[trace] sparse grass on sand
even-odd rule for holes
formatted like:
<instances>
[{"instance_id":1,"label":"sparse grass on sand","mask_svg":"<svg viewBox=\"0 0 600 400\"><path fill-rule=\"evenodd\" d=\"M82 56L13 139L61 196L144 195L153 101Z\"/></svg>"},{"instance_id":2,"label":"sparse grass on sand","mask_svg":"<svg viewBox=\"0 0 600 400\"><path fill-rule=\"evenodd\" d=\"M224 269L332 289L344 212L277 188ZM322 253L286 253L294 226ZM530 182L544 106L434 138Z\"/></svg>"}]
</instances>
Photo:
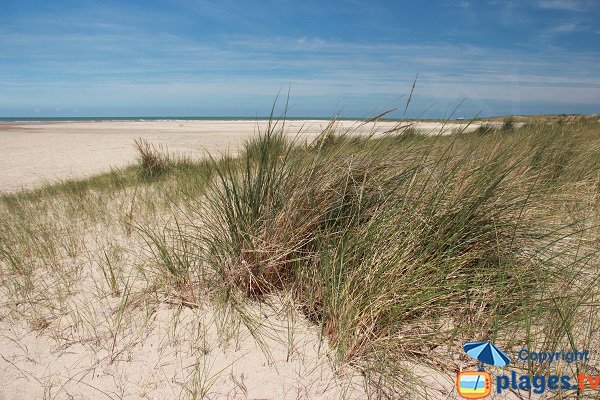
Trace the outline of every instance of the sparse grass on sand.
<instances>
[{"instance_id":1,"label":"sparse grass on sand","mask_svg":"<svg viewBox=\"0 0 600 400\"><path fill-rule=\"evenodd\" d=\"M314 141L307 143L292 139L284 130L282 121L275 121L245 145L240 155L198 160L173 156L138 140L139 164L84 180L64 182L31 191L3 195L0 204L0 321L26 322L32 330L47 333L59 343L96 343L114 362L140 337L131 334L131 325L149 326L155 309L165 304L200 310L203 304L212 304L222 337L233 337L242 325L268 355L271 331L261 307L274 307L289 320L301 317L313 324L333 350L336 362L362 374L364 395L374 398L436 397L453 396L452 378L457 371L474 365L459 350L464 341L492 340L508 352L525 347L548 350L570 348L598 350L598 251L600 244L600 125L596 117L560 123L542 121L518 126L508 119L500 128L488 124L470 133L460 132L450 135L422 135L410 128L362 136L337 130L335 121ZM197 376L198 368L178 395L191 398L210 397L214 376ZM510 367L525 373L545 374L558 366L515 363ZM589 362L560 365L570 375L597 368L597 356ZM85 304L92 297L110 309L107 313ZM82 281L92 284L93 294L81 292ZM592 394L571 392L562 395L583 398ZM519 392L513 395L527 398L531 393Z\"/></svg>"}]
</instances>

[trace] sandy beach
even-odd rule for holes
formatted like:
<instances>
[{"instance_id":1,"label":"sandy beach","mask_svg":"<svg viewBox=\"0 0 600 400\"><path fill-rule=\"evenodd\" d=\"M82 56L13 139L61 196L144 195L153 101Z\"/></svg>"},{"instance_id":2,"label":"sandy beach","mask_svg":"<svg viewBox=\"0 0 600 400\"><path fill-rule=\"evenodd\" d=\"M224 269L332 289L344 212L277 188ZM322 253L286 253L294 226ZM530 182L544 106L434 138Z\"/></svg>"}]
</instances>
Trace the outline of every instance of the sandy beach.
<instances>
[{"instance_id":1,"label":"sandy beach","mask_svg":"<svg viewBox=\"0 0 600 400\"><path fill-rule=\"evenodd\" d=\"M126 190L102 201L107 224L88 221L86 215L63 215L64 205L57 205L47 216L39 202L35 206L44 216L34 217L28 211L28 223L74 223L66 236L77 243L77 262L61 255L58 276L72 275L68 289L52 279L40 285L43 297L55 291L58 297L71 293L56 312L53 301L43 301L44 307L23 308L20 302L4 304L0 314L0 346L3 357L0 362L0 400L39 397L53 395L81 398L161 398L197 396L261 399L290 398L363 398L365 394L362 379L351 369L342 372L334 363L335 353L321 340L318 327L295 315L292 327L288 316L252 305L248 308L252 314L266 317L262 331L268 332L266 342L260 346L244 326L228 334L220 325L215 306L209 303L197 308L184 308L152 301L126 310L128 324L119 325L119 310L129 300L118 301L121 293L109 295L97 285L105 280L97 254L106 254L118 264L119 286L132 287L136 297L146 299L145 288L148 282L134 271L154 264L142 235L118 230L123 205L135 203L136 193ZM245 140L266 129L269 121L168 121L26 122L0 124L0 192L13 192L71 178L82 178L137 162L134 139L141 138L164 150L197 158L227 152L236 153ZM285 132L300 141L311 140L324 130L330 122L323 120L286 120ZM396 122L362 123L358 121L339 121L337 132L352 132L362 135L373 133L382 134L398 126ZM420 122L413 124L425 133L447 132L463 125ZM164 229L169 211L164 209L159 215L136 216L158 229ZM153 204L160 199L160 190L148 188L141 197ZM443 383L435 386L446 393L452 382L438 376ZM84 327L88 318L92 318L89 327ZM24 383L29 387L24 393L21 388ZM53 225L52 233L62 229Z\"/></svg>"},{"instance_id":2,"label":"sandy beach","mask_svg":"<svg viewBox=\"0 0 600 400\"><path fill-rule=\"evenodd\" d=\"M23 188L33 188L44 183L64 179L83 177L121 167L135 161L136 153L132 145L136 138L144 138L155 145L167 147L170 152L190 154L194 156L230 151L235 152L242 142L256 133L258 129L265 130L268 122L263 120L217 121L181 121L172 120L168 121L129 121L0 123L0 168L3 172L0 176L0 191L13 191ZM329 122L324 120L286 120L286 132L291 136L310 139L322 131ZM359 133L384 132L395 127L397 122L383 122L363 124L359 121L339 121L340 128L355 129ZM453 129L464 127L464 124L453 123L445 126L435 122L418 122L413 125L426 133L449 132ZM479 125L474 124L467 129L473 129Z\"/></svg>"},{"instance_id":3,"label":"sandy beach","mask_svg":"<svg viewBox=\"0 0 600 400\"><path fill-rule=\"evenodd\" d=\"M52 1L4 1L0 20L0 400L222 400L443 400L474 397L496 400L600 398L600 81L598 77L600 0L378 2L276 1L258 5L245 1Z\"/></svg>"},{"instance_id":4,"label":"sandy beach","mask_svg":"<svg viewBox=\"0 0 600 400\"><path fill-rule=\"evenodd\" d=\"M546 242L531 240L533 229L547 220L572 222L574 215L563 211L588 205L582 224L599 227L597 185L597 119L502 126L495 133L447 136L435 139L415 134L404 140L370 141L365 135L381 136L398 126L396 122L364 123L341 120L334 132L364 135L356 140L324 140L316 146L303 146L326 128L328 120L286 121L285 134L298 140L285 148L278 134L243 148L245 140L266 129L267 121L174 121L38 122L0 123L0 193L0 206L0 400L39 398L74 399L278 399L457 398L456 372L474 370L478 363L462 351L463 342L486 339L481 327L495 322L482 313L473 325L440 324L474 310L463 293L475 269L486 277L477 289L484 307L512 301L511 315L500 314L510 328L529 315L511 321L517 303L527 313L547 290L536 284L539 275L563 283L562 271L573 267L570 257L551 252L541 263L511 249L516 239L521 247L547 250ZM596 283L598 230L590 228L576 250L585 255L577 270ZM342 204L371 225L342 228L357 245L342 247L337 231L347 216L331 217ZM409 123L425 135L446 134L462 128L472 130L485 124L421 122ZM136 167L97 179L76 181L32 192L12 193L71 178L82 178L129 165ZM527 337L521 326L498 340L505 352L512 354ZM575 282L565 298L578 301L583 293L598 296L586 279ZM199 161L203 156L244 150L250 155L212 164ZM463 241L476 247L446 247L458 228ZM579 310L572 331L580 332L590 310ZM300 267L292 272L298 244L306 241ZM133 148L138 137L157 147L158 152ZM164 150L192 157L185 164L163 154ZM528 377L528 366L515 360L514 370ZM542 190L532 193L526 184L541 179ZM554 327L558 318L549 311L542 319ZM527 398L507 391L490 398ZM592 352L599 352L595 338L584 345ZM243 242L237 232L252 234L253 241ZM376 375L389 367L389 382ZM496 230L498 217L510 228ZM413 248L431 251L416 258ZM505 284L509 295L492 289ZM467 225L459 216L476 215ZM404 202L404 194L421 193ZM373 225L379 234L365 235ZM556 194L547 202L548 187ZM524 276L531 286L520 288ZM247 205L258 206L259 216Z\"/></svg>"}]
</instances>

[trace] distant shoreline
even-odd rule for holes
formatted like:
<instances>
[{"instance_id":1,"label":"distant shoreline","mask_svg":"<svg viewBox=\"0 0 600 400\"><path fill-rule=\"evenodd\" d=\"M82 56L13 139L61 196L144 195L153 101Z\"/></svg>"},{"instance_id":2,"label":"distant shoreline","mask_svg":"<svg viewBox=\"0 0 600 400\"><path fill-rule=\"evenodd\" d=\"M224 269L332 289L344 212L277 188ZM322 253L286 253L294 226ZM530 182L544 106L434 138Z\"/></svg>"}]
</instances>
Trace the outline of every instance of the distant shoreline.
<instances>
[{"instance_id":1,"label":"distant shoreline","mask_svg":"<svg viewBox=\"0 0 600 400\"><path fill-rule=\"evenodd\" d=\"M0 123L20 123L39 122L43 123L52 122L161 122L194 121L225 121L229 122L242 121L268 121L270 117L0 117ZM285 120L294 121L330 121L334 117L286 117ZM444 119L434 119L388 118L381 118L378 120L387 122L406 121L441 121ZM365 121L372 118L346 117L337 117L336 119L340 121ZM468 119L454 119L450 121L463 121ZM283 119L285 118L272 118L275 120Z\"/></svg>"},{"instance_id":2,"label":"distant shoreline","mask_svg":"<svg viewBox=\"0 0 600 400\"><path fill-rule=\"evenodd\" d=\"M269 117L0 117L0 123L33 123L38 122L42 123L53 122L166 122L189 121L268 121ZM305 118L287 117L286 120L322 120L326 121L332 118ZM358 120L350 118L343 118L339 120Z\"/></svg>"},{"instance_id":3,"label":"distant shoreline","mask_svg":"<svg viewBox=\"0 0 600 400\"><path fill-rule=\"evenodd\" d=\"M64 122L147 122L155 121L157 122L186 121L267 121L271 118L267 116L256 116L252 117L244 116L236 116L232 117L220 116L131 116L119 117L115 116L101 117L92 117L88 116L84 117L62 116L58 117L0 117L0 124L5 123L33 123ZM449 119L441 118L379 118L378 120L384 122L413 121L432 122L461 122L495 120L506 118L547 118L568 117L593 116L598 114L537 114L533 115L499 115L484 117L458 117ZM367 121L372 117L336 117L332 116L328 117L294 117L286 116L284 120L295 121L305 121L309 120L318 121L328 121L334 118L340 121ZM274 120L283 119L275 116Z\"/></svg>"}]
</instances>

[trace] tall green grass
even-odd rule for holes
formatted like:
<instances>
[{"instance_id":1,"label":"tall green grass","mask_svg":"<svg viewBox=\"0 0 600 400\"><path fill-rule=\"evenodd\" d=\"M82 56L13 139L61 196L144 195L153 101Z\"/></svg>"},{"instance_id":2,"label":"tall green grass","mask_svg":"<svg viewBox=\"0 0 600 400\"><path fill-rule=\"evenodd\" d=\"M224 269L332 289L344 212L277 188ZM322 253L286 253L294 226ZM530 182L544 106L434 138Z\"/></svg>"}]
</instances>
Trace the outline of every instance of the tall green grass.
<instances>
[{"instance_id":1,"label":"tall green grass","mask_svg":"<svg viewBox=\"0 0 600 400\"><path fill-rule=\"evenodd\" d=\"M561 320L566 307L575 316L582 295L589 295L597 272L593 241L581 219L564 216L557 207L557 193L572 185L584 185L600 171L590 162L600 154L596 133L546 125L518 128L506 123L501 129L487 128L451 137L410 135L409 141L397 134L366 138L327 131L308 146L295 143L280 129L272 128L247 143L240 158L228 158L212 165L216 176L201 205L202 223L195 226L197 245L203 249L206 264L216 272L220 286L227 292L238 291L256 299L282 291L292 293L298 308L321 328L341 359L362 369L386 396L407 394L406 375L411 373L411 363L419 362L447 371L457 368L449 354L467 340L495 340L508 349L533 338L532 324L543 332L544 341L559 342L576 328ZM585 274L591 281L577 279Z\"/></svg>"},{"instance_id":2,"label":"tall green grass","mask_svg":"<svg viewBox=\"0 0 600 400\"><path fill-rule=\"evenodd\" d=\"M69 181L26 192L3 195L0 200L0 289L18 304L29 303L34 310L42 299L67 297L78 279L84 235L100 226L115 228L94 256L109 297L124 297L128 292L122 258L123 238L142 246L149 261L138 268L150 283L144 291L162 291L168 299L190 307L202 303L205 294L224 304L228 321L234 308L259 340L261 322L246 314L246 302L270 302L275 295L293 299L294 308L319 327L341 361L362 371L374 397L404 398L417 387L426 387L419 374L425 369L450 376L471 362L459 353L463 341L493 340L507 351L524 346L548 350L580 345L598 349L598 253L600 234L600 123L591 118L557 124L543 120L519 126L508 119L502 126L483 125L481 129L449 135L424 135L410 127L363 135L337 129L335 120L316 139L306 142L286 132L283 121L271 121L267 129L245 143L239 155L199 160L169 156L147 142L137 141L138 164L80 181ZM514 365L528 373L548 373L550 366ZM31 318L40 327L46 327L47 319ZM575 372L594 367L576 363ZM422 388L414 396L433 396Z\"/></svg>"}]
</instances>

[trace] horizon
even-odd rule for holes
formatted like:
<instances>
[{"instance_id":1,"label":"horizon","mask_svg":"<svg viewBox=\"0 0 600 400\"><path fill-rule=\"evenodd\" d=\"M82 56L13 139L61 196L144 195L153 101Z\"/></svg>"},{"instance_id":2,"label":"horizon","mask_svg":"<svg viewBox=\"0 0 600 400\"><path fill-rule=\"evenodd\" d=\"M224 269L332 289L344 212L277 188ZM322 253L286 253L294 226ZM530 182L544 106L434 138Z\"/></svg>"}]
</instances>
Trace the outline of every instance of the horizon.
<instances>
[{"instance_id":1,"label":"horizon","mask_svg":"<svg viewBox=\"0 0 600 400\"><path fill-rule=\"evenodd\" d=\"M327 118L337 114L344 118L367 118L394 107L400 107L390 118L433 119L552 114L596 114L600 112L600 80L596 71L600 60L600 4L585 0L536 0L525 4L511 1L460 2L438 1L433 4L398 4L388 1L368 5L352 0L338 2L246 1L229 0L216 5L204 0L104 2L61 0L49 4L32 0L5 5L0 23L0 118L117 118L137 115L174 117L188 115L219 116L227 118L268 114L277 93L290 91L290 118ZM402 113L417 74L416 86L408 112ZM281 100L275 114L286 104Z\"/></svg>"},{"instance_id":2,"label":"horizon","mask_svg":"<svg viewBox=\"0 0 600 400\"><path fill-rule=\"evenodd\" d=\"M192 121L196 120L219 121L229 121L242 120L240 121L267 120L272 119L276 121L283 120L293 120L297 121L308 120L321 120L326 121L334 119L340 121L354 121L369 120L373 117L365 116L342 116L336 115L327 117L311 116L285 116L271 117L267 115L261 116L243 116L245 115L220 116L162 115L137 115L125 116L98 115L94 116L0 116L0 123L5 122L38 122L53 121L66 122L82 120L93 122L94 121L108 121L112 120L125 121L141 121L145 120L156 121L164 120L183 121L187 120ZM600 113L590 113L586 114L582 113L551 113L547 114L514 114L464 117L456 116L449 118L437 118L433 117L425 118L397 117L385 117L377 118L377 121L385 122L404 121L463 121L465 122L501 118L533 118L538 117L542 118L560 116L575 116L592 117L600 114Z\"/></svg>"}]
</instances>

